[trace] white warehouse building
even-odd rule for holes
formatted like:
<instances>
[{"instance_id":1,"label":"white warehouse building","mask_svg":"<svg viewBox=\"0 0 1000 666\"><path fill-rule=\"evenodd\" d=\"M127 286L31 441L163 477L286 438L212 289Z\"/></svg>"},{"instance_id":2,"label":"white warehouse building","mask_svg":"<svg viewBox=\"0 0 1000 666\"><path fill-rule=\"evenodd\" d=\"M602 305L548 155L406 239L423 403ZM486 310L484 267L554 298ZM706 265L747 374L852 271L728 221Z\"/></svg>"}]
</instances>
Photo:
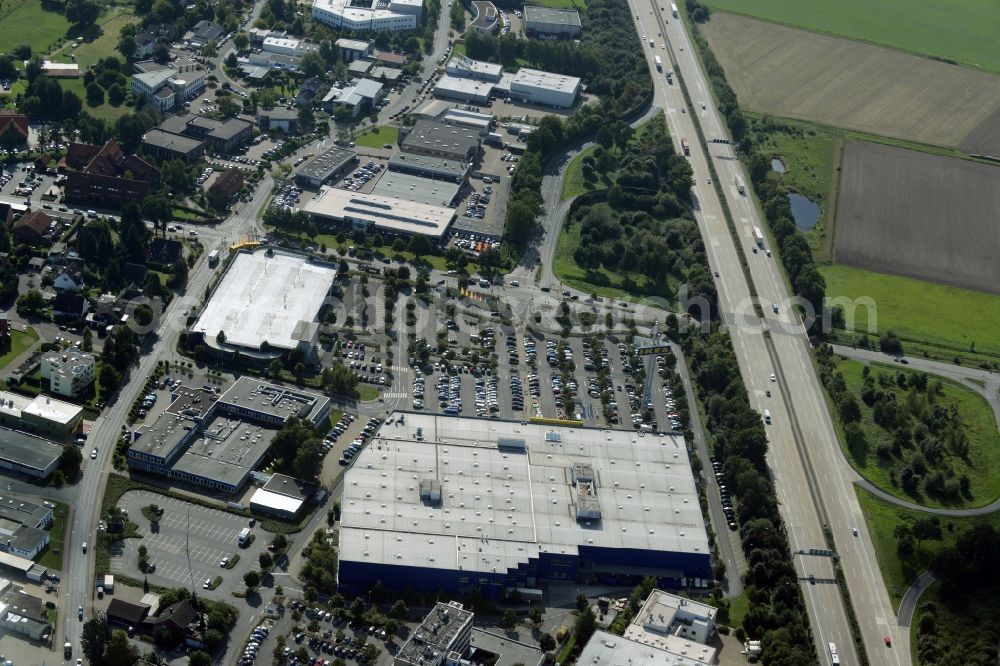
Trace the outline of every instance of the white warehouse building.
<instances>
[{"instance_id":1,"label":"white warehouse building","mask_svg":"<svg viewBox=\"0 0 1000 666\"><path fill-rule=\"evenodd\" d=\"M423 7L423 0L371 0L370 6L356 5L350 0L313 0L312 15L318 21L332 27L355 31L397 31L414 30L419 26Z\"/></svg>"},{"instance_id":2,"label":"white warehouse building","mask_svg":"<svg viewBox=\"0 0 1000 666\"><path fill-rule=\"evenodd\" d=\"M530 103L558 108L568 108L573 106L580 92L581 79L574 77L521 67L510 82L510 94L511 98Z\"/></svg>"}]
</instances>

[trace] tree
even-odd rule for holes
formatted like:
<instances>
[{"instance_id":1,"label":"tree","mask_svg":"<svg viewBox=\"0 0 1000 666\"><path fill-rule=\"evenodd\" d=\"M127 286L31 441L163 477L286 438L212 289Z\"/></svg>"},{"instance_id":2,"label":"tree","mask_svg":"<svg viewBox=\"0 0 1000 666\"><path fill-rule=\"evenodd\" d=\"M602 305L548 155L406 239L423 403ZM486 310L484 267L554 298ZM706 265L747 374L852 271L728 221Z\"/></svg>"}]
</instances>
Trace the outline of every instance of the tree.
<instances>
[{"instance_id":1,"label":"tree","mask_svg":"<svg viewBox=\"0 0 1000 666\"><path fill-rule=\"evenodd\" d=\"M548 652L556 648L556 644L555 640L550 633L542 633L539 639L539 646L542 651Z\"/></svg>"},{"instance_id":2,"label":"tree","mask_svg":"<svg viewBox=\"0 0 1000 666\"><path fill-rule=\"evenodd\" d=\"M93 335L90 328L86 327L83 331L81 345L81 350L85 352L93 352Z\"/></svg>"},{"instance_id":3,"label":"tree","mask_svg":"<svg viewBox=\"0 0 1000 666\"><path fill-rule=\"evenodd\" d=\"M88 620L84 623L81 636L81 645L84 657L91 663L97 664L103 662L106 648L111 638L111 630L104 616Z\"/></svg>"},{"instance_id":4,"label":"tree","mask_svg":"<svg viewBox=\"0 0 1000 666\"><path fill-rule=\"evenodd\" d=\"M362 619L367 609L365 602L360 597L356 597L352 602L349 609L349 614L354 620L359 621Z\"/></svg>"},{"instance_id":5,"label":"tree","mask_svg":"<svg viewBox=\"0 0 1000 666\"><path fill-rule=\"evenodd\" d=\"M315 477L318 471L322 466L323 453L321 448L317 439L311 439L301 443L293 461L293 468L297 476L303 479L311 479Z\"/></svg>"},{"instance_id":6,"label":"tree","mask_svg":"<svg viewBox=\"0 0 1000 666\"><path fill-rule=\"evenodd\" d=\"M23 316L39 314L45 308L45 301L41 292L36 289L32 289L19 296L16 303L17 313Z\"/></svg>"},{"instance_id":7,"label":"tree","mask_svg":"<svg viewBox=\"0 0 1000 666\"><path fill-rule=\"evenodd\" d=\"M104 90L97 82L93 82L86 87L86 96L88 105L93 106L100 106L104 101Z\"/></svg>"},{"instance_id":8,"label":"tree","mask_svg":"<svg viewBox=\"0 0 1000 666\"><path fill-rule=\"evenodd\" d=\"M249 44L249 38L247 33L241 31L236 34L233 38L233 43L236 48L240 51L244 51L248 48Z\"/></svg>"},{"instance_id":9,"label":"tree","mask_svg":"<svg viewBox=\"0 0 1000 666\"><path fill-rule=\"evenodd\" d=\"M265 552L261 552L258 557L259 563L261 570L265 570L270 569L273 565L273 558L269 553Z\"/></svg>"},{"instance_id":10,"label":"tree","mask_svg":"<svg viewBox=\"0 0 1000 666\"><path fill-rule=\"evenodd\" d=\"M576 598L575 603L578 610L581 611L589 607L589 602L584 594L579 594Z\"/></svg>"},{"instance_id":11,"label":"tree","mask_svg":"<svg viewBox=\"0 0 1000 666\"><path fill-rule=\"evenodd\" d=\"M137 50L138 47L134 36L126 33L123 29L117 44L118 51L127 59L131 59Z\"/></svg>"},{"instance_id":12,"label":"tree","mask_svg":"<svg viewBox=\"0 0 1000 666\"><path fill-rule=\"evenodd\" d=\"M542 614L540 609L536 605L530 609L529 614L529 618L534 625L540 625L542 621Z\"/></svg>"},{"instance_id":13,"label":"tree","mask_svg":"<svg viewBox=\"0 0 1000 666\"><path fill-rule=\"evenodd\" d=\"M212 666L212 658L208 653L199 650L191 653L189 656L189 666ZM214 630L210 630L213 631L221 637L221 633Z\"/></svg>"},{"instance_id":14,"label":"tree","mask_svg":"<svg viewBox=\"0 0 1000 666\"><path fill-rule=\"evenodd\" d=\"M101 7L96 0L67 0L64 12L67 20L74 24L86 26L94 23L100 15Z\"/></svg>"},{"instance_id":15,"label":"tree","mask_svg":"<svg viewBox=\"0 0 1000 666\"><path fill-rule=\"evenodd\" d=\"M307 77L319 77L324 75L327 70L327 65L321 54L317 51L308 51L300 60L300 68L303 74Z\"/></svg>"},{"instance_id":16,"label":"tree","mask_svg":"<svg viewBox=\"0 0 1000 666\"><path fill-rule=\"evenodd\" d=\"M391 606L389 613L391 617L401 620L403 620L407 617L409 610L405 602L401 599L399 599Z\"/></svg>"},{"instance_id":17,"label":"tree","mask_svg":"<svg viewBox=\"0 0 1000 666\"><path fill-rule=\"evenodd\" d=\"M109 87L107 91L107 98L109 103L113 106L118 107L124 102L126 93L124 89L120 84L116 82Z\"/></svg>"},{"instance_id":18,"label":"tree","mask_svg":"<svg viewBox=\"0 0 1000 666\"><path fill-rule=\"evenodd\" d=\"M261 573L255 570L250 570L244 574L243 581L249 591L253 591L261 584Z\"/></svg>"},{"instance_id":19,"label":"tree","mask_svg":"<svg viewBox=\"0 0 1000 666\"><path fill-rule=\"evenodd\" d=\"M218 111L226 119L234 117L241 112L241 106L229 96L225 96L220 99L218 105Z\"/></svg>"},{"instance_id":20,"label":"tree","mask_svg":"<svg viewBox=\"0 0 1000 666\"><path fill-rule=\"evenodd\" d=\"M20 43L11 51L18 59L23 61L31 58L32 54L32 48L30 44L26 43Z\"/></svg>"},{"instance_id":21,"label":"tree","mask_svg":"<svg viewBox=\"0 0 1000 666\"><path fill-rule=\"evenodd\" d=\"M596 618L592 609L588 606L579 615L574 626L574 634L576 638L576 643L582 645L586 643L596 629Z\"/></svg>"},{"instance_id":22,"label":"tree","mask_svg":"<svg viewBox=\"0 0 1000 666\"><path fill-rule=\"evenodd\" d=\"M505 610L502 618L501 625L507 628L512 628L516 625L517 621L517 612L513 609L509 608Z\"/></svg>"},{"instance_id":23,"label":"tree","mask_svg":"<svg viewBox=\"0 0 1000 666\"><path fill-rule=\"evenodd\" d=\"M65 446L60 457L59 467L63 472L66 478L70 480L75 480L80 472L80 467L83 461L83 457L80 448L76 446Z\"/></svg>"}]
</instances>

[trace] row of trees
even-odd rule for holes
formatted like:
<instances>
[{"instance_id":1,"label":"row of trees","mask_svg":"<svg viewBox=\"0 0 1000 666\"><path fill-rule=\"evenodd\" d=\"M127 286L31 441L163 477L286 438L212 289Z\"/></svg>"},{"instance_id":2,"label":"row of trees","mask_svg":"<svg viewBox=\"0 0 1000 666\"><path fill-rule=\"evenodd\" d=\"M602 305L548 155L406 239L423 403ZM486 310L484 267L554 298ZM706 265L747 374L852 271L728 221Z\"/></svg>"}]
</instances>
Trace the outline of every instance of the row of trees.
<instances>
[{"instance_id":1,"label":"row of trees","mask_svg":"<svg viewBox=\"0 0 1000 666\"><path fill-rule=\"evenodd\" d=\"M680 343L689 361L696 389L704 408L707 430L713 434L715 457L724 462L724 481L734 499L742 544L748 567L743 579L750 608L743 621L743 628L749 637L762 640L763 649L762 662L774 666L797 666L815 661L806 612L766 458L768 444L760 415L750 407L730 338L720 326L714 324L708 334L692 331L682 332ZM668 320L668 328L672 330L677 322Z\"/></svg>"}]
</instances>

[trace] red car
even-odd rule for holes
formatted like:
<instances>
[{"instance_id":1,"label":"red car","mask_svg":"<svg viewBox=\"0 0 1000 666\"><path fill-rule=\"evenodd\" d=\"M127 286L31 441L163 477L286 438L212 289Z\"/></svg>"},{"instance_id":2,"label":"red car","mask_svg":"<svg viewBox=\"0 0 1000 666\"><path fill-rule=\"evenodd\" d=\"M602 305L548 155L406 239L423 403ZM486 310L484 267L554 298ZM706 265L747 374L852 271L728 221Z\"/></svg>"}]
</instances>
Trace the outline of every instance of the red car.
<instances>
[{"instance_id":1,"label":"red car","mask_svg":"<svg viewBox=\"0 0 1000 666\"><path fill-rule=\"evenodd\" d=\"M892 647L892 640L890 636L885 636L883 640L884 640L885 645L888 647Z\"/></svg>"}]
</instances>

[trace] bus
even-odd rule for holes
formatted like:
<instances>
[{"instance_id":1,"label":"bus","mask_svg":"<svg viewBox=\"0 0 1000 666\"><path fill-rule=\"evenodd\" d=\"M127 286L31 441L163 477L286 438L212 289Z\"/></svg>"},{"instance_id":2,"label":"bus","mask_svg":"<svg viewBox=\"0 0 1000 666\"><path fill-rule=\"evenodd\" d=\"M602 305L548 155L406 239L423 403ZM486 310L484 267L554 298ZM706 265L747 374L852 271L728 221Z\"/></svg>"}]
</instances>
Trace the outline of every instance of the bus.
<instances>
[{"instance_id":1,"label":"bus","mask_svg":"<svg viewBox=\"0 0 1000 666\"><path fill-rule=\"evenodd\" d=\"M219 250L212 250L208 255L208 266L213 267L218 264L219 258Z\"/></svg>"},{"instance_id":2,"label":"bus","mask_svg":"<svg viewBox=\"0 0 1000 666\"><path fill-rule=\"evenodd\" d=\"M662 71L662 61L661 56L657 55L653 57L655 58L654 59L657 71Z\"/></svg>"},{"instance_id":3,"label":"bus","mask_svg":"<svg viewBox=\"0 0 1000 666\"><path fill-rule=\"evenodd\" d=\"M249 539L251 532L250 528L243 528L238 535L238 545L242 546L246 545Z\"/></svg>"},{"instance_id":4,"label":"bus","mask_svg":"<svg viewBox=\"0 0 1000 666\"><path fill-rule=\"evenodd\" d=\"M831 663L835 666L839 666L841 662L840 661L836 646L834 642L829 642L828 647L831 658Z\"/></svg>"},{"instance_id":5,"label":"bus","mask_svg":"<svg viewBox=\"0 0 1000 666\"><path fill-rule=\"evenodd\" d=\"M677 5L674 3L671 4L671 8L672 16L675 18L679 18L679 14Z\"/></svg>"}]
</instances>

